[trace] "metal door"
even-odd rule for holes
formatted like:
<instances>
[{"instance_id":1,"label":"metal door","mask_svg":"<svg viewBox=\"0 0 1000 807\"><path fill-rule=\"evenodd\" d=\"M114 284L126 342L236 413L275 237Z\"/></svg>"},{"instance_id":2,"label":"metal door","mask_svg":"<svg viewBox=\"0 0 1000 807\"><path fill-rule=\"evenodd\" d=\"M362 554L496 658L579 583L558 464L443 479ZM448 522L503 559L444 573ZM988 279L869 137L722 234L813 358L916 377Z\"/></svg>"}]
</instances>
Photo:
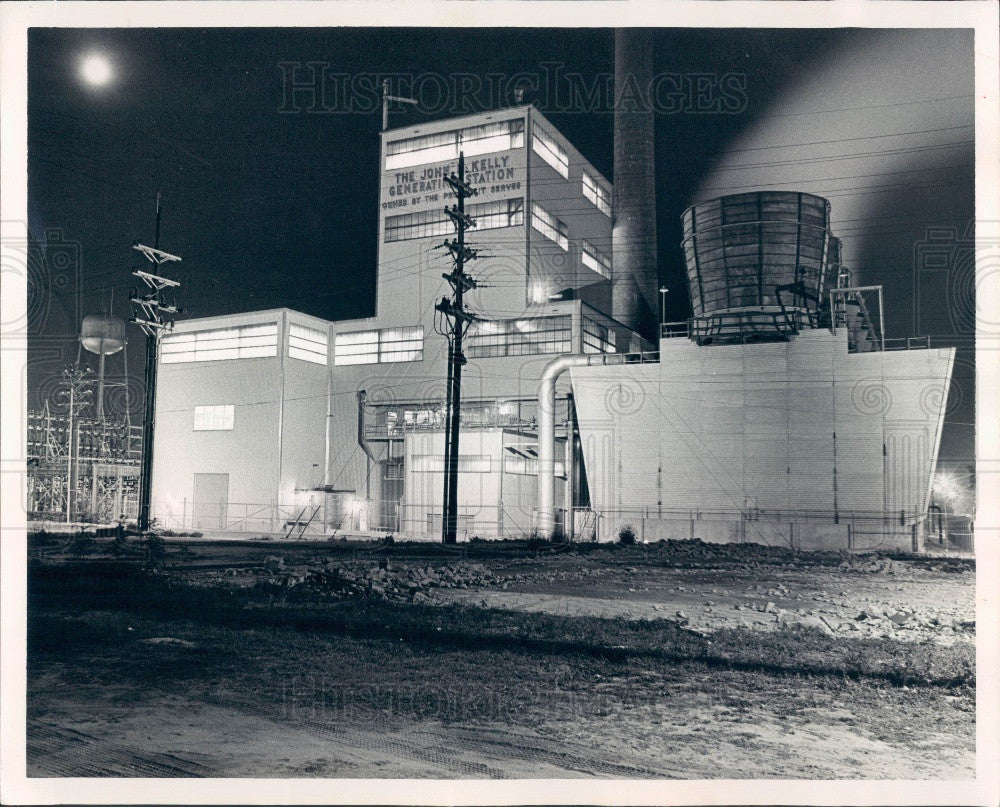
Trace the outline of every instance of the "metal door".
<instances>
[{"instance_id":1,"label":"metal door","mask_svg":"<svg viewBox=\"0 0 1000 807\"><path fill-rule=\"evenodd\" d=\"M194 473L193 500L193 528L201 530L214 530L225 529L227 522L229 475L213 473Z\"/></svg>"}]
</instances>

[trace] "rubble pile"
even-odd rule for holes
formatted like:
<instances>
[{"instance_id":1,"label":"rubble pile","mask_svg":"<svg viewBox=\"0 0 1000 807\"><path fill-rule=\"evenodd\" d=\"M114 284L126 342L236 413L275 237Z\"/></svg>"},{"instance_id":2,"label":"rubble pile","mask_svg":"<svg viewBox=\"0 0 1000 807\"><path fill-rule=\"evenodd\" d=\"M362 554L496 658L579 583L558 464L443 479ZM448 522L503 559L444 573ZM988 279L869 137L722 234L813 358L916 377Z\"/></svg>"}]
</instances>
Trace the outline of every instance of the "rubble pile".
<instances>
[{"instance_id":1,"label":"rubble pile","mask_svg":"<svg viewBox=\"0 0 1000 807\"><path fill-rule=\"evenodd\" d=\"M377 600L409 601L418 603L433 601L433 589L464 589L489 585L495 582L495 578L483 564L458 562L441 566L423 565L394 566L384 561L375 566L357 563L334 563L326 558L319 568L287 569L284 564L268 559L265 569L270 583L320 596L326 599L338 599L358 597Z\"/></svg>"}]
</instances>

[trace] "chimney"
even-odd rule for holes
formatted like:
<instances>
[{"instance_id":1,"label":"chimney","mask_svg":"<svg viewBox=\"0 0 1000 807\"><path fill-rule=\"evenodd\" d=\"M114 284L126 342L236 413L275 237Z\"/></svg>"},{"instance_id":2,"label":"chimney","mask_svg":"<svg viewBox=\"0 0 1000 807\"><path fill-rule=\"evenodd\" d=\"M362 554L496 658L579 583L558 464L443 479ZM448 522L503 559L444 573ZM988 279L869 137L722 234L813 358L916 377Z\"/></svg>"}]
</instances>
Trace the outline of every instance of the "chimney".
<instances>
[{"instance_id":1,"label":"chimney","mask_svg":"<svg viewBox=\"0 0 1000 807\"><path fill-rule=\"evenodd\" d=\"M655 197L654 116L648 93L651 76L651 42L648 30L630 28L615 30L614 180L614 216L612 246L613 271L612 314L618 320L655 343L658 339L658 309L656 296L658 287Z\"/></svg>"}]
</instances>

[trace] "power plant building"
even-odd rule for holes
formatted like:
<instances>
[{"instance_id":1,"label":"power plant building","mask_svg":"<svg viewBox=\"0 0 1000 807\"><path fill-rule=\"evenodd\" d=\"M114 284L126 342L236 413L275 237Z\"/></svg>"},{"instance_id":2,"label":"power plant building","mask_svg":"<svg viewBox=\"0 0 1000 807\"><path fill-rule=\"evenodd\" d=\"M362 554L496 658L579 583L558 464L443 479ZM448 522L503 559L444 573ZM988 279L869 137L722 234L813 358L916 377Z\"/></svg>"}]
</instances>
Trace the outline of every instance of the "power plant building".
<instances>
[{"instance_id":1,"label":"power plant building","mask_svg":"<svg viewBox=\"0 0 1000 807\"><path fill-rule=\"evenodd\" d=\"M627 245L613 245L614 196L611 184L531 105L385 131L381 135L376 308L371 318L331 322L284 309L183 321L161 339L155 419L152 517L162 527L307 536L390 533L402 538L441 538L447 347L434 305L450 294L448 253L439 246L455 232L444 206L454 203L445 181L464 154L467 180L477 192L465 207L476 223L468 239L481 256L467 267L478 284L465 299L480 318L466 336L459 466L459 536L489 538L562 533L576 540L614 540L626 524L644 539L695 538L837 548L920 545L953 359L953 350L887 350L849 273L839 266L839 243L829 228L829 202L805 193L744 194L693 207L685 216L685 252L695 317L686 324L663 325L658 344L647 341L649 261L628 262ZM624 297L628 326L613 318L618 283L633 289ZM616 275L613 254L628 266Z\"/></svg>"}]
</instances>

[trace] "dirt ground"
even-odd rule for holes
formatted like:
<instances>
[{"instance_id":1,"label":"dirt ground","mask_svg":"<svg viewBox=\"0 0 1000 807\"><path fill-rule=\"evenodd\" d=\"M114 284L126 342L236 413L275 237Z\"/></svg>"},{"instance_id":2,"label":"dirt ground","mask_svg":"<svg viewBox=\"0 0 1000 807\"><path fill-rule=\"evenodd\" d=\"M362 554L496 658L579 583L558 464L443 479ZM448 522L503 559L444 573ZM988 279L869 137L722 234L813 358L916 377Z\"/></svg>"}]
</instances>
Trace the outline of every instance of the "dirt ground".
<instances>
[{"instance_id":1,"label":"dirt ground","mask_svg":"<svg viewBox=\"0 0 1000 807\"><path fill-rule=\"evenodd\" d=\"M554 570L550 564L540 567L530 561L508 567L513 580L504 590L484 588L474 591L445 589L434 593L439 600L546 613L634 619L675 618L694 630L707 633L726 627L747 627L757 630L775 630L793 624L813 626L827 633L943 644L974 643L974 603L970 575L945 574L909 562L887 559L852 559L832 568L790 564L762 571L757 563L751 568L673 568L667 575L661 567L607 567L570 557Z\"/></svg>"},{"instance_id":2,"label":"dirt ground","mask_svg":"<svg viewBox=\"0 0 1000 807\"><path fill-rule=\"evenodd\" d=\"M623 658L583 653L553 643L524 646L487 640L466 649L380 634L352 635L252 623L229 625L139 611L46 601L29 612L28 776L218 776L428 778L648 778L962 779L974 777L975 692L970 684L903 684L878 675L848 677L778 665L716 665L639 653ZM315 581L337 578L351 597L378 596L392 609L401 592L447 614L454 603L523 620L526 635L538 613L568 616L572 625L588 617L669 622L717 644L731 628L741 637L782 637L798 623L862 658L870 640L900 642L940 654L967 653L974 642L974 571L970 562L902 558L816 557L697 546L609 548L595 551L465 548L447 554L439 548L324 545L234 544L223 546L179 540L167 544L166 576L205 588L241 589L265 583L303 591L302 601L319 601ZM37 553L54 565L65 558L52 548Z\"/></svg>"}]
</instances>

